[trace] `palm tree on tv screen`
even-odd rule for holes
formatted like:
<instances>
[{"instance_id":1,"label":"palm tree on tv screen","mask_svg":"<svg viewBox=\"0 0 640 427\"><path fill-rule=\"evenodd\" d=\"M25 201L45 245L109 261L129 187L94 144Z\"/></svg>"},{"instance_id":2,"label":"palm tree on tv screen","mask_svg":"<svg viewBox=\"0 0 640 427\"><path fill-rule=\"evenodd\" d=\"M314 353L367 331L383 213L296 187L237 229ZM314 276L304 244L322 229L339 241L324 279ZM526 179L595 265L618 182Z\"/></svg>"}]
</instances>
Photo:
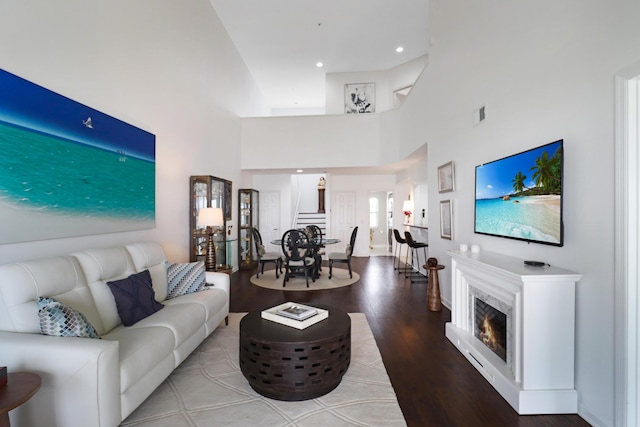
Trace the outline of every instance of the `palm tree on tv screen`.
<instances>
[{"instance_id":1,"label":"palm tree on tv screen","mask_svg":"<svg viewBox=\"0 0 640 427\"><path fill-rule=\"evenodd\" d=\"M518 172L512 181L513 183L513 187L515 192L518 193L522 192L525 188L524 182L527 177L525 176L527 175L523 175L521 171L518 171Z\"/></svg>"},{"instance_id":2,"label":"palm tree on tv screen","mask_svg":"<svg viewBox=\"0 0 640 427\"><path fill-rule=\"evenodd\" d=\"M560 190L560 168L561 152L557 151L550 159L548 152L544 151L541 156L536 159L535 164L530 170L534 171L532 178L538 188L543 187L548 193L559 192Z\"/></svg>"}]
</instances>

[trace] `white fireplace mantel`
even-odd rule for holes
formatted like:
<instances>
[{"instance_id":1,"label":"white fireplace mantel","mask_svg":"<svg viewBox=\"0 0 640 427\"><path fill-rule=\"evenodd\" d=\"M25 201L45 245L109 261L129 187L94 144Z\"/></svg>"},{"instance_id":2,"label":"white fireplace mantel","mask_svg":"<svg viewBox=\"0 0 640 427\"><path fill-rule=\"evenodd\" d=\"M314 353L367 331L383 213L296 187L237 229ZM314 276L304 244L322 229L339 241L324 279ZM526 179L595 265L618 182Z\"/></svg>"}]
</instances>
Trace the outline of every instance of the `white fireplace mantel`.
<instances>
[{"instance_id":1,"label":"white fireplace mantel","mask_svg":"<svg viewBox=\"0 0 640 427\"><path fill-rule=\"evenodd\" d=\"M452 298L451 322L446 324L446 336L519 414L553 414L577 412L577 393L574 387L575 307L575 284L581 278L579 274L552 266L534 267L525 265L524 260L500 254L485 251L477 253L449 251L452 261ZM475 337L471 311L473 298L470 287L490 296L511 307L511 334L509 363L503 361Z\"/></svg>"}]
</instances>

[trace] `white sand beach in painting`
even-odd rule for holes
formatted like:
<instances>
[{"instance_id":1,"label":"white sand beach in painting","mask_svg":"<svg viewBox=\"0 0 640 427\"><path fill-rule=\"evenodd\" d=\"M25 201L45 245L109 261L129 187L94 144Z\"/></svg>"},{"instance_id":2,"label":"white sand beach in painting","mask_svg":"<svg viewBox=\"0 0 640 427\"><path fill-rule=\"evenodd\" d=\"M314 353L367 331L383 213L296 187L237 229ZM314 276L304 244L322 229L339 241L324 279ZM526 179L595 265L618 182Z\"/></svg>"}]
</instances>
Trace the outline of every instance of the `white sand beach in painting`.
<instances>
[{"instance_id":1,"label":"white sand beach in painting","mask_svg":"<svg viewBox=\"0 0 640 427\"><path fill-rule=\"evenodd\" d=\"M555 211L560 212L561 202L561 195L541 195L539 196L529 196L519 199L519 203L528 203L541 204L550 209Z\"/></svg>"},{"instance_id":2,"label":"white sand beach in painting","mask_svg":"<svg viewBox=\"0 0 640 427\"><path fill-rule=\"evenodd\" d=\"M89 235L155 228L155 222L151 220L144 220L136 221L129 219L99 218L79 215L59 215L41 210L26 208L0 202L0 244L23 242L39 240Z\"/></svg>"},{"instance_id":3,"label":"white sand beach in painting","mask_svg":"<svg viewBox=\"0 0 640 427\"><path fill-rule=\"evenodd\" d=\"M555 243L559 243L562 236L561 213L561 195L539 195L537 196L522 196L506 198L483 199L476 201L476 228L477 232L522 239Z\"/></svg>"}]
</instances>

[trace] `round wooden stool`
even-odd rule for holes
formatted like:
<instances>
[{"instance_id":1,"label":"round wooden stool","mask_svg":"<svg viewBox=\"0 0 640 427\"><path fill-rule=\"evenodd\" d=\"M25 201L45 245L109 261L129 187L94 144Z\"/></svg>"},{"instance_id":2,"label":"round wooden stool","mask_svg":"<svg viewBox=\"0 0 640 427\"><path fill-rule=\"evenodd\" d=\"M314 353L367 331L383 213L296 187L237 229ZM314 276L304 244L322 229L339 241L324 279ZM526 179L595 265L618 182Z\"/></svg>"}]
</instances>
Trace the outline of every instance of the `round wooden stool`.
<instances>
[{"instance_id":1,"label":"round wooden stool","mask_svg":"<svg viewBox=\"0 0 640 427\"><path fill-rule=\"evenodd\" d=\"M427 264L422 266L429 271L428 277L427 302L429 311L441 311L442 309L441 299L439 285L438 270L444 269L445 265L438 265L438 260L432 257L427 260Z\"/></svg>"}]
</instances>

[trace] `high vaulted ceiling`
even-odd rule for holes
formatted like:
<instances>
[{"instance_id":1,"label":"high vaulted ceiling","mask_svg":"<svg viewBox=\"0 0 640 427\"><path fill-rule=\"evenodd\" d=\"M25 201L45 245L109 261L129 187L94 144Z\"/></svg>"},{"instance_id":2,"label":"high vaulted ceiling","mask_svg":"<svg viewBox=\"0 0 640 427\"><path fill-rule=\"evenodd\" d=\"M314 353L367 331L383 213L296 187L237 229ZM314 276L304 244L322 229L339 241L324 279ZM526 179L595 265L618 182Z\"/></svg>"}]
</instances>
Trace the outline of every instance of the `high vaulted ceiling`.
<instances>
[{"instance_id":1,"label":"high vaulted ceiling","mask_svg":"<svg viewBox=\"0 0 640 427\"><path fill-rule=\"evenodd\" d=\"M427 0L210 0L219 17L272 109L325 109L325 73L384 71L427 54ZM395 52L398 46L405 48L402 53ZM315 65L319 62L324 64L320 69Z\"/></svg>"}]
</instances>

